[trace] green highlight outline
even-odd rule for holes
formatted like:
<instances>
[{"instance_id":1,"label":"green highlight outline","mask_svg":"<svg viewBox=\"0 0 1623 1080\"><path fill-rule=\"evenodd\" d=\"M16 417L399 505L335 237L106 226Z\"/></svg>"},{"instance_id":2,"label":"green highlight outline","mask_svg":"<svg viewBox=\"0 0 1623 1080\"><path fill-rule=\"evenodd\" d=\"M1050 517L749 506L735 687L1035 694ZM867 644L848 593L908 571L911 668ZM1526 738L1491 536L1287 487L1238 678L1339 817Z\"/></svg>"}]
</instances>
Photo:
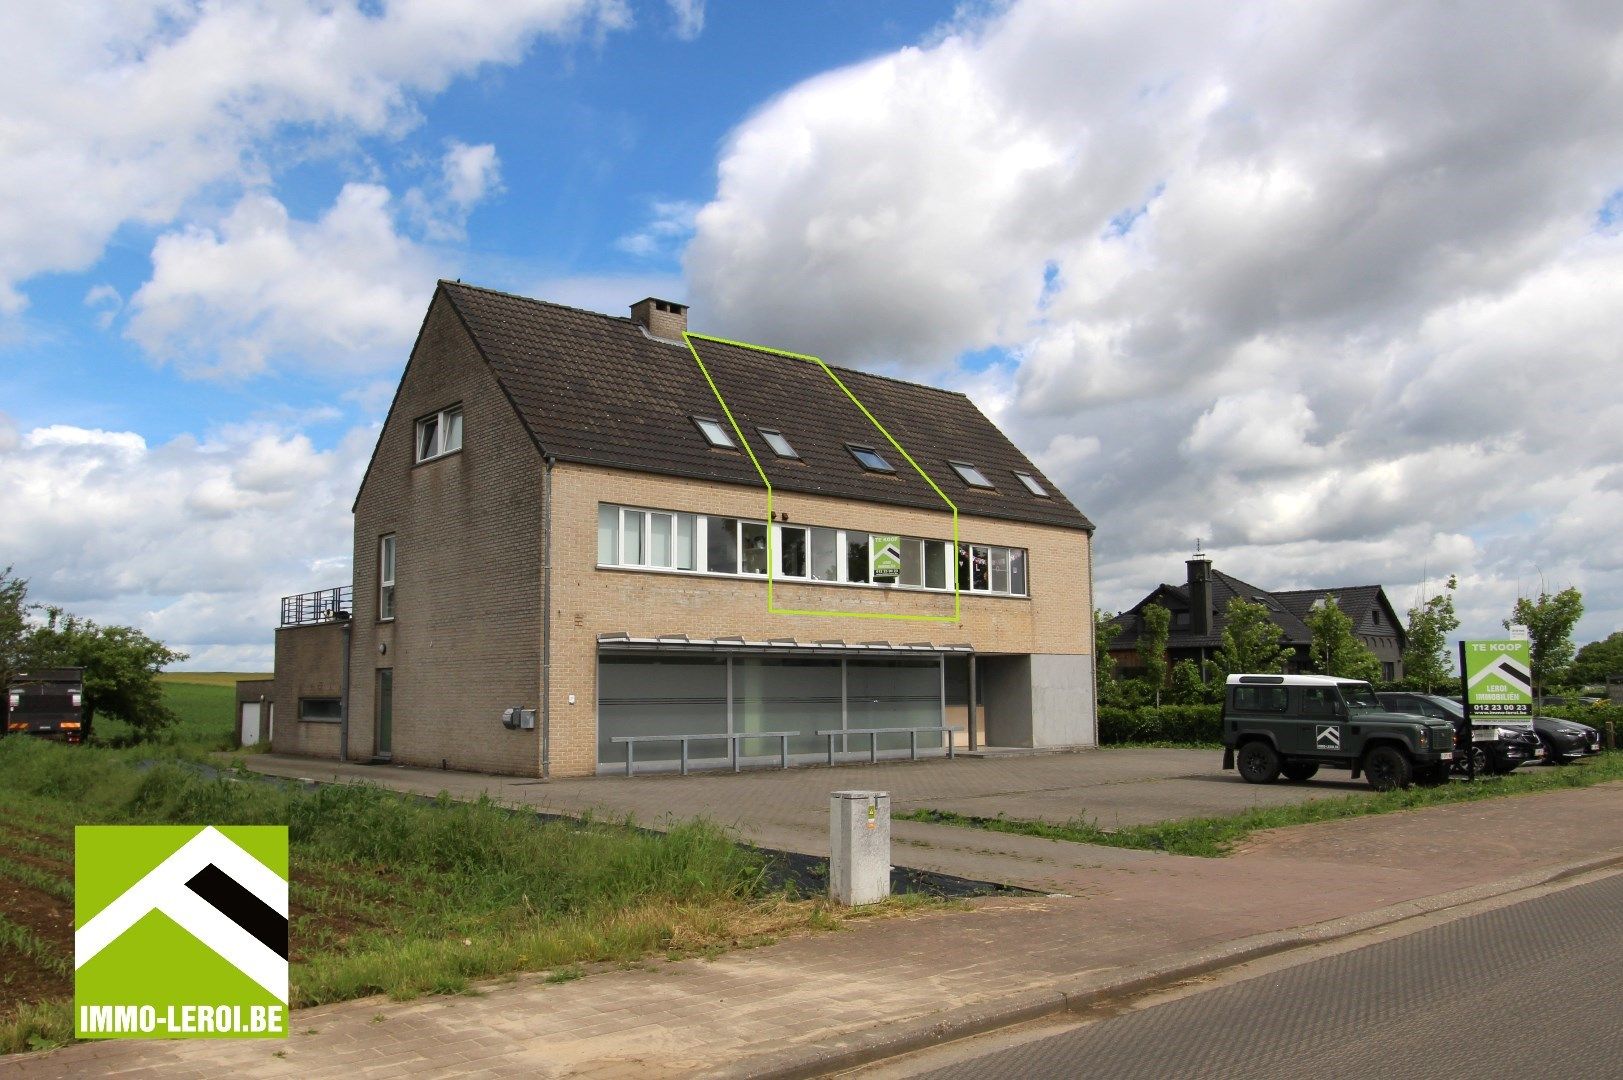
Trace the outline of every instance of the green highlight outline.
<instances>
[{"instance_id":1,"label":"green highlight outline","mask_svg":"<svg viewBox=\"0 0 1623 1080\"><path fill-rule=\"evenodd\" d=\"M931 622L959 622L961 618L961 595L956 568L956 557L959 546L959 509L926 472L861 402L826 363L818 357L707 335L683 331L683 339L740 443L767 490L767 589L768 611L772 614ZM953 611L951 615L921 615L887 612L860 612L777 608L774 599L775 536L773 513L774 488L693 343L697 339L817 364L952 511L953 530L951 554L947 569L953 583Z\"/></svg>"}]
</instances>

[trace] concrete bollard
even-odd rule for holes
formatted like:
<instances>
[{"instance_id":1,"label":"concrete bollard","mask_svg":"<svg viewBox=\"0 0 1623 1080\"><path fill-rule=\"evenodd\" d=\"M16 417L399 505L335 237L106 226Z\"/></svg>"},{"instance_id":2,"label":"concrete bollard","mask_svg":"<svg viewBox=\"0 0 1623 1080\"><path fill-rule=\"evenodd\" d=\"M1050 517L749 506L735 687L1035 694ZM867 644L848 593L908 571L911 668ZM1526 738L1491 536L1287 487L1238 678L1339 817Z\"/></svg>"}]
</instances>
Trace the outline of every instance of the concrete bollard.
<instances>
[{"instance_id":1,"label":"concrete bollard","mask_svg":"<svg viewBox=\"0 0 1623 1080\"><path fill-rule=\"evenodd\" d=\"M890 796L888 792L858 791L841 791L830 794L830 839L829 892L832 900L843 905L853 906L878 902L890 895Z\"/></svg>"}]
</instances>

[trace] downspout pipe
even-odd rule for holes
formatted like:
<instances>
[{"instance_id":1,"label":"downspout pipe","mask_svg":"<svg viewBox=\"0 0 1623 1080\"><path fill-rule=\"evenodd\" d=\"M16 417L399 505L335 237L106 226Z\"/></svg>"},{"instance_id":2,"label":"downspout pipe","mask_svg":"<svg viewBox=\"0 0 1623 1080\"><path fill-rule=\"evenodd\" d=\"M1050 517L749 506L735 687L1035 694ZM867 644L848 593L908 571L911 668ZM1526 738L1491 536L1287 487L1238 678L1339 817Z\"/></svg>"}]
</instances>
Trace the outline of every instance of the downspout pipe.
<instances>
[{"instance_id":1,"label":"downspout pipe","mask_svg":"<svg viewBox=\"0 0 1623 1080\"><path fill-rule=\"evenodd\" d=\"M350 672L353 620L346 620L342 628L342 662L340 704L341 708L339 729L340 737L339 755L341 763L349 761L348 746L351 676Z\"/></svg>"},{"instance_id":2,"label":"downspout pipe","mask_svg":"<svg viewBox=\"0 0 1623 1080\"><path fill-rule=\"evenodd\" d=\"M541 552L542 570L542 600L541 727L541 776L543 780L550 778L550 664L551 646L550 623L551 604L550 593L552 563L551 550L552 472L557 459L549 455L544 458Z\"/></svg>"}]
</instances>

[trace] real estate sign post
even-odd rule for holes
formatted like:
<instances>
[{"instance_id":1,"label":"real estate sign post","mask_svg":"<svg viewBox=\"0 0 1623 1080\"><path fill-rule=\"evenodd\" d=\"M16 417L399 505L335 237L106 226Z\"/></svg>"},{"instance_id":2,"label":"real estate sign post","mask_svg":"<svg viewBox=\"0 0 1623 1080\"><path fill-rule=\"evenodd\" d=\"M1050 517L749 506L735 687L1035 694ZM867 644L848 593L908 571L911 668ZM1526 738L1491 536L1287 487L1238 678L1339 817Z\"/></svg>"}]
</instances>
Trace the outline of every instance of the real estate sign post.
<instances>
[{"instance_id":1,"label":"real estate sign post","mask_svg":"<svg viewBox=\"0 0 1623 1080\"><path fill-rule=\"evenodd\" d=\"M1523 719L1532 715L1532 691L1530 641L1522 637L1460 642L1460 665L1463 702L1467 720L1465 748L1468 777L1475 778L1471 723L1476 715Z\"/></svg>"}]
</instances>

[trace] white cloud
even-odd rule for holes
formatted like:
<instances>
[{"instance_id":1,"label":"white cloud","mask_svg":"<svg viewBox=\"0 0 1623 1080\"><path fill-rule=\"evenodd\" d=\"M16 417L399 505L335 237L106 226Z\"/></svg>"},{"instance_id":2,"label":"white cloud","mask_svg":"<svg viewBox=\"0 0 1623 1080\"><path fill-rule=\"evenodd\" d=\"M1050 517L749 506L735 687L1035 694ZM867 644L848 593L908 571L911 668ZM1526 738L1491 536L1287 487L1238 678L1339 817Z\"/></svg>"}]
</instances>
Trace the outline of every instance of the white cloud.
<instances>
[{"instance_id":1,"label":"white cloud","mask_svg":"<svg viewBox=\"0 0 1623 1080\"><path fill-rule=\"evenodd\" d=\"M438 174L429 184L409 189L402 201L410 217L426 238L436 241L458 241L465 238L465 226L472 210L479 203L502 190L500 161L493 144L470 145L452 139L440 160Z\"/></svg>"},{"instance_id":2,"label":"white cloud","mask_svg":"<svg viewBox=\"0 0 1623 1080\"><path fill-rule=\"evenodd\" d=\"M215 229L193 226L161 236L153 247L153 276L132 296L128 334L150 353L176 361L189 371L247 375L260 371L274 358L316 369L362 372L398 364L419 324L438 274L431 254L397 231L388 190L375 184L346 184L333 205L316 222L297 222L275 198L259 193L246 195Z\"/></svg>"},{"instance_id":3,"label":"white cloud","mask_svg":"<svg viewBox=\"0 0 1623 1080\"><path fill-rule=\"evenodd\" d=\"M377 432L371 428L352 429L332 450L319 450L299 431L249 424L198 439L187 435L154 446L133 432L107 432L54 424L0 445L0 548L19 576L30 578L33 599L56 603L100 621L135 625L194 655L190 667L268 670L279 596L348 582L352 524L347 509Z\"/></svg>"},{"instance_id":4,"label":"white cloud","mask_svg":"<svg viewBox=\"0 0 1623 1080\"><path fill-rule=\"evenodd\" d=\"M95 263L114 231L126 222L163 226L210 185L251 181L262 173L255 152L263 139L289 131L311 136L396 133L416 122L414 100L490 63L517 62L539 35L569 40L583 32L602 34L631 24L624 0L419 0L381 5L359 0L238 0L204 5L160 0L91 0L73 3L0 7L0 120L6 151L0 155L0 314L15 313L26 304L17 286L38 273L81 269Z\"/></svg>"},{"instance_id":5,"label":"white cloud","mask_svg":"<svg viewBox=\"0 0 1623 1080\"><path fill-rule=\"evenodd\" d=\"M680 200L656 200L652 203L648 222L639 230L620 237L615 244L619 249L635 256L644 257L670 254L693 234L695 216L699 209L699 204Z\"/></svg>"},{"instance_id":6,"label":"white cloud","mask_svg":"<svg viewBox=\"0 0 1623 1080\"><path fill-rule=\"evenodd\" d=\"M993 413L1098 523L1100 602L1120 607L1171 575L1201 536L1223 567L1267 586L1375 579L1406 595L1423 576L1459 571L1469 631L1491 632L1519 586L1576 582L1590 597L1582 632L1596 637L1623 623L1623 574L1612 538L1623 525L1615 462L1623 459L1623 395L1605 373L1623 368L1623 236L1606 217L1623 171L1623 8L1513 4L1486 18L1467 8L1371 0L1223 5L1022 0L957 20L924 44L808 80L765 106L733 131L720 156L716 196L698 212L686 259L696 309L722 333L983 388ZM1015 367L1001 387L984 385L1007 368L951 372L956 355L1003 348Z\"/></svg>"},{"instance_id":7,"label":"white cloud","mask_svg":"<svg viewBox=\"0 0 1623 1080\"><path fill-rule=\"evenodd\" d=\"M453 140L442 160L442 173L448 199L456 206L466 210L500 187L500 163L493 144L469 145Z\"/></svg>"},{"instance_id":8,"label":"white cloud","mask_svg":"<svg viewBox=\"0 0 1623 1080\"><path fill-rule=\"evenodd\" d=\"M668 0L674 20L673 32L680 40L689 41L697 39L704 29L706 13L705 8L705 0Z\"/></svg>"}]
</instances>

